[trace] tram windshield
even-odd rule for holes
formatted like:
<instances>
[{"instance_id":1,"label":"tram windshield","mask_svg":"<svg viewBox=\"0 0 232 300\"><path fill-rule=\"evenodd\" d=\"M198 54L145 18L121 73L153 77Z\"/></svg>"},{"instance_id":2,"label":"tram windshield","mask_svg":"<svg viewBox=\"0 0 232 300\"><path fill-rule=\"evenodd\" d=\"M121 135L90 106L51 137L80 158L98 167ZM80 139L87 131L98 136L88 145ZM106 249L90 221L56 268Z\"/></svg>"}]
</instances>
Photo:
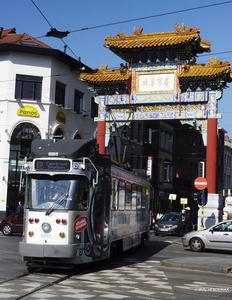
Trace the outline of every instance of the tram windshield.
<instances>
[{"instance_id":1,"label":"tram windshield","mask_svg":"<svg viewBox=\"0 0 232 300\"><path fill-rule=\"evenodd\" d=\"M37 175L31 176L29 175L27 179L26 189L25 194L25 207L31 209L42 209L47 210L52 207L52 210L62 209L81 210L87 210L89 205L89 183L87 178L83 176L62 176Z\"/></svg>"}]
</instances>

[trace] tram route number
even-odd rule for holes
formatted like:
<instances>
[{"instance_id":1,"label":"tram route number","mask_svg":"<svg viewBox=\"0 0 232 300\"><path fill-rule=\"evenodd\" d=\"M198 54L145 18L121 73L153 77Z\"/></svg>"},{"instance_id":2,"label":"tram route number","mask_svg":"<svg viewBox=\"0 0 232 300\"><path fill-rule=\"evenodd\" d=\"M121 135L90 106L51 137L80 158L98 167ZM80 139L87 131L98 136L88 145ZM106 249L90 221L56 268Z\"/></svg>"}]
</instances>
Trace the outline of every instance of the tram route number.
<instances>
[{"instance_id":1,"label":"tram route number","mask_svg":"<svg viewBox=\"0 0 232 300\"><path fill-rule=\"evenodd\" d=\"M41 238L51 238L51 234L47 234L43 233L45 234L41 234Z\"/></svg>"}]
</instances>

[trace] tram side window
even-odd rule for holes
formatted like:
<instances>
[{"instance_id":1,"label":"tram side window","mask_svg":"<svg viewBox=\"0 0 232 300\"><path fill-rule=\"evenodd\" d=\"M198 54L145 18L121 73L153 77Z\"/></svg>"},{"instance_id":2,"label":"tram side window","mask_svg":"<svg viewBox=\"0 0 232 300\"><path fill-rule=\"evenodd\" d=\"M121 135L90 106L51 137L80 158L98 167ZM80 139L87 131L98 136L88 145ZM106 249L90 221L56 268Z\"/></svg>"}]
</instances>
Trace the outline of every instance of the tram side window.
<instances>
[{"instance_id":1,"label":"tram side window","mask_svg":"<svg viewBox=\"0 0 232 300\"><path fill-rule=\"evenodd\" d=\"M132 184L132 210L136 210L137 195L137 186L134 184Z\"/></svg>"},{"instance_id":2,"label":"tram side window","mask_svg":"<svg viewBox=\"0 0 232 300\"><path fill-rule=\"evenodd\" d=\"M111 209L113 210L117 210L118 208L118 188L117 190L118 184L118 180L116 178L112 178L111 185Z\"/></svg>"},{"instance_id":3,"label":"tram side window","mask_svg":"<svg viewBox=\"0 0 232 300\"><path fill-rule=\"evenodd\" d=\"M76 209L85 210L88 208L89 200L89 184L87 179L86 178L82 178L84 179L80 182L76 197Z\"/></svg>"},{"instance_id":4,"label":"tram side window","mask_svg":"<svg viewBox=\"0 0 232 300\"><path fill-rule=\"evenodd\" d=\"M119 180L119 210L124 210L125 206L125 182L121 180Z\"/></svg>"},{"instance_id":5,"label":"tram side window","mask_svg":"<svg viewBox=\"0 0 232 300\"><path fill-rule=\"evenodd\" d=\"M126 203L126 210L131 210L132 202L132 192L131 183L128 183L127 181L126 186L126 199L125 197Z\"/></svg>"},{"instance_id":6,"label":"tram side window","mask_svg":"<svg viewBox=\"0 0 232 300\"><path fill-rule=\"evenodd\" d=\"M142 187L138 186L137 195L137 210L141 209L141 188Z\"/></svg>"},{"instance_id":7,"label":"tram side window","mask_svg":"<svg viewBox=\"0 0 232 300\"><path fill-rule=\"evenodd\" d=\"M150 193L149 189L146 189L146 207L144 208L148 209L150 205Z\"/></svg>"},{"instance_id":8,"label":"tram side window","mask_svg":"<svg viewBox=\"0 0 232 300\"><path fill-rule=\"evenodd\" d=\"M146 207L146 189L144 188L142 188L142 192L141 196L142 194L141 201L141 205L142 209L145 209Z\"/></svg>"}]
</instances>

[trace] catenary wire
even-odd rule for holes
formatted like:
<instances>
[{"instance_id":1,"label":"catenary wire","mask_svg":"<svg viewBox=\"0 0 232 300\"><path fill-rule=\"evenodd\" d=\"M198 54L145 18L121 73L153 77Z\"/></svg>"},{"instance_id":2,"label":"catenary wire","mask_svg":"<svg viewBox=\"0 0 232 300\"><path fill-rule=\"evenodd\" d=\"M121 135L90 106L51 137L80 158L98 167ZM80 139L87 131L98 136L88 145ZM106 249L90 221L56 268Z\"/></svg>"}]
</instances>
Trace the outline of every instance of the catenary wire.
<instances>
[{"instance_id":1,"label":"catenary wire","mask_svg":"<svg viewBox=\"0 0 232 300\"><path fill-rule=\"evenodd\" d=\"M232 3L232 0L228 1L226 1L218 3L216 3L200 6L189 8L174 11L157 14L149 16L142 17L136 18L120 21L109 23L98 25L97 25L90 27L86 27L79 29L69 31L69 33L80 32L86 30L98 29L99 28L111 26L135 21L148 19L152 18L161 17L174 14L182 13L184 12L196 10L223 5L230 4ZM49 25L52 29L53 27L49 21L33 0L31 0L31 1ZM224 54L231 53L232 51L226 51L222 52L207 54L202 55L201 57L205 56L214 55ZM61 37L61 40L63 43L78 60L80 59L64 41ZM36 37L38 38L42 38L47 36L39 36L41 37Z\"/></svg>"}]
</instances>

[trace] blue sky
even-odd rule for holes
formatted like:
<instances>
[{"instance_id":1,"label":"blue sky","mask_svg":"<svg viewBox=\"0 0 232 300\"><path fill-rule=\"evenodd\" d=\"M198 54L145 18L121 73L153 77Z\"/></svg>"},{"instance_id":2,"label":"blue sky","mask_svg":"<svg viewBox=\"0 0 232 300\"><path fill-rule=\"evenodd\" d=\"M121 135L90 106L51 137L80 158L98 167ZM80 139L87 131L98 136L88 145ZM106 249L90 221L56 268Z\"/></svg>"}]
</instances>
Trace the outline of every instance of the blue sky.
<instances>
[{"instance_id":1,"label":"blue sky","mask_svg":"<svg viewBox=\"0 0 232 300\"><path fill-rule=\"evenodd\" d=\"M200 28L200 32L201 38L211 42L211 54L200 55L197 59L197 63L207 63L210 57L225 61L232 62L232 37L231 33L232 23L232 1L200 0L191 1L189 0L142 0L68 0L1 0L0 21L0 26L5 29L15 27L18 33L26 32L30 35L39 39L52 47L64 51L64 43L60 39L49 37L44 37L49 30L53 27L60 31L70 31L69 35L63 39L69 48L66 53L76 58L79 56L82 62L92 68L98 68L102 65L108 64L108 68L118 68L123 61L108 49L104 48L103 44L106 36L114 36L118 33L123 31L126 36L132 34L133 28L143 27L143 33L174 31L174 23L183 24L187 27ZM222 119L219 120L219 126L224 128L232 139L232 82L227 89L223 91L223 97L219 102L219 111L222 115ZM80 30L86 27L90 29L84 30ZM203 6L209 6L204 8L199 8ZM222 4L216 6L213 4Z\"/></svg>"}]
</instances>

